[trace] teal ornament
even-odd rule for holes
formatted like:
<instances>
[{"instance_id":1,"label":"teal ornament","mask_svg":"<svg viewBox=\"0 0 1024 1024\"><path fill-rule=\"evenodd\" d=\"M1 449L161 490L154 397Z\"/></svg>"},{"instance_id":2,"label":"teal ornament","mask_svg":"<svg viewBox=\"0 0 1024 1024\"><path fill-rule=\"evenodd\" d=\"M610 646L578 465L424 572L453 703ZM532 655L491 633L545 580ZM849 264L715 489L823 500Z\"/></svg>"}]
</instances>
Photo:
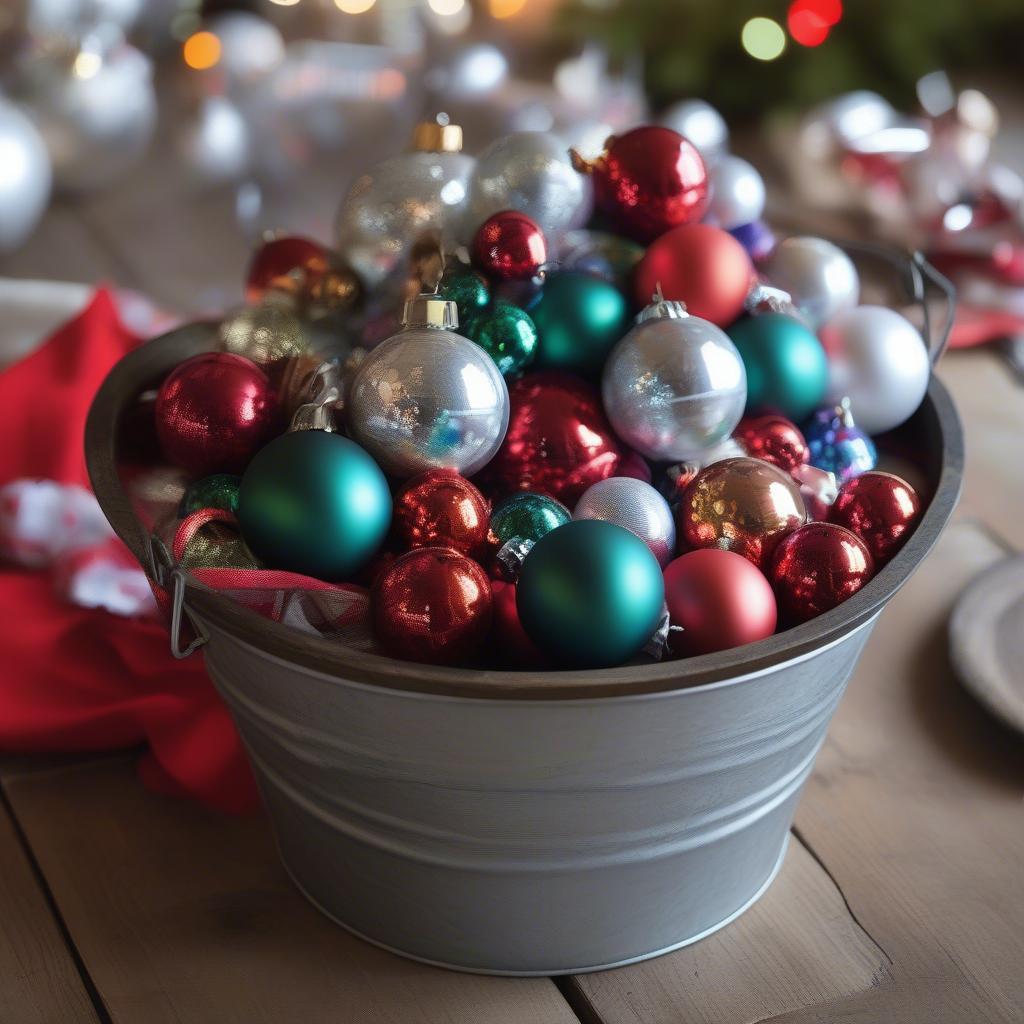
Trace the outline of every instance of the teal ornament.
<instances>
[{"instance_id":1,"label":"teal ornament","mask_svg":"<svg viewBox=\"0 0 1024 1024\"><path fill-rule=\"evenodd\" d=\"M203 478L189 485L182 499L179 515L183 518L200 510L212 508L237 513L239 488L241 477L231 474L214 474Z\"/></svg>"},{"instance_id":2,"label":"teal ornament","mask_svg":"<svg viewBox=\"0 0 1024 1024\"><path fill-rule=\"evenodd\" d=\"M653 636L660 622L664 600L664 583L659 563L645 543L627 529L601 520L577 520L553 530L538 541L525 558L517 585L517 611L528 636L545 652L570 668L599 668L620 665L636 655Z\"/></svg>"},{"instance_id":3,"label":"teal ornament","mask_svg":"<svg viewBox=\"0 0 1024 1024\"><path fill-rule=\"evenodd\" d=\"M482 312L489 305L490 297L488 285L484 278L465 265L455 264L447 266L442 275L438 288L439 293L445 298L455 302L459 313L460 319L464 321Z\"/></svg>"},{"instance_id":4,"label":"teal ornament","mask_svg":"<svg viewBox=\"0 0 1024 1024\"><path fill-rule=\"evenodd\" d=\"M781 313L766 313L744 317L726 330L742 357L746 370L748 394L746 408L748 412L777 411L794 421L802 421L822 404L828 384L828 361L824 350L816 335L798 319Z\"/></svg>"},{"instance_id":5,"label":"teal ornament","mask_svg":"<svg viewBox=\"0 0 1024 1024\"><path fill-rule=\"evenodd\" d=\"M352 577L374 555L388 534L392 513L392 501L386 478L374 459L354 441L335 433L316 430L303 430L283 434L258 451L242 476L237 513L242 536L253 552L267 565L327 580L344 580Z\"/></svg>"},{"instance_id":6,"label":"teal ornament","mask_svg":"<svg viewBox=\"0 0 1024 1024\"><path fill-rule=\"evenodd\" d=\"M556 273L547 278L540 296L528 310L536 326L539 340L536 366L545 369L561 369L592 376L600 372L611 349L629 327L627 302L622 292L606 280L580 273Z\"/></svg>"},{"instance_id":7,"label":"teal ornament","mask_svg":"<svg viewBox=\"0 0 1024 1024\"><path fill-rule=\"evenodd\" d=\"M512 540L537 541L553 530L571 521L571 513L564 505L548 495L531 492L519 492L505 499L493 510L490 521L490 534L494 543L503 544Z\"/></svg>"},{"instance_id":8,"label":"teal ornament","mask_svg":"<svg viewBox=\"0 0 1024 1024\"><path fill-rule=\"evenodd\" d=\"M502 374L506 376L517 373L533 360L536 350L538 338L536 329L532 319L525 311L510 303L498 301L491 309L466 321L466 335L489 354Z\"/></svg>"}]
</instances>

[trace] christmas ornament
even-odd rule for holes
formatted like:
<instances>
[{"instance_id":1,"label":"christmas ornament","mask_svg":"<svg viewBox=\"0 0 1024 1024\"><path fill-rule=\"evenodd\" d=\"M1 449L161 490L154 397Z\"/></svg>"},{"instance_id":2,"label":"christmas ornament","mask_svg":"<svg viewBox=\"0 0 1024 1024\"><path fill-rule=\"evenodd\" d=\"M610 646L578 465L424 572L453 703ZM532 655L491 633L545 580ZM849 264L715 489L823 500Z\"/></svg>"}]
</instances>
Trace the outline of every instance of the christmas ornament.
<instances>
[{"instance_id":1,"label":"christmas ornament","mask_svg":"<svg viewBox=\"0 0 1024 1024\"><path fill-rule=\"evenodd\" d=\"M644 248L636 243L617 235L605 232L580 229L566 234L561 238L553 255L560 271L582 273L601 278L611 283L624 292L629 292L634 270L644 253Z\"/></svg>"},{"instance_id":2,"label":"christmas ornament","mask_svg":"<svg viewBox=\"0 0 1024 1024\"><path fill-rule=\"evenodd\" d=\"M877 452L872 439L855 425L849 400L844 398L840 404L817 410L806 427L806 436L809 448L809 461L811 465L834 474L839 482L843 483L874 468L877 462Z\"/></svg>"},{"instance_id":3,"label":"christmas ornament","mask_svg":"<svg viewBox=\"0 0 1024 1024\"><path fill-rule=\"evenodd\" d=\"M860 289L859 275L851 259L842 249L827 240L811 236L792 236L779 242L763 262L760 269L771 284L789 293L795 306L805 319L812 330L816 330L837 313L851 309L858 304Z\"/></svg>"},{"instance_id":4,"label":"christmas ornament","mask_svg":"<svg viewBox=\"0 0 1024 1024\"><path fill-rule=\"evenodd\" d=\"M516 374L533 361L537 349L538 339L536 327L530 315L520 308L507 302L499 301L490 309L470 319L466 326L466 335L488 353L501 373L506 376Z\"/></svg>"},{"instance_id":5,"label":"christmas ornament","mask_svg":"<svg viewBox=\"0 0 1024 1024\"><path fill-rule=\"evenodd\" d=\"M772 557L768 574L776 595L781 619L790 624L805 622L835 607L860 590L871 577L874 570L873 559L866 545L849 530L831 523L814 522L802 526L779 541Z\"/></svg>"},{"instance_id":6,"label":"christmas ornament","mask_svg":"<svg viewBox=\"0 0 1024 1024\"><path fill-rule=\"evenodd\" d=\"M672 129L690 141L700 154L706 165L711 167L728 151L729 141L728 128L720 113L706 101L699 99L687 99L674 104L663 113L660 119L661 124Z\"/></svg>"},{"instance_id":7,"label":"christmas ornament","mask_svg":"<svg viewBox=\"0 0 1024 1024\"><path fill-rule=\"evenodd\" d=\"M474 237L472 249L473 264L483 273L489 277L501 280L514 280L529 279L535 276L547 257L546 241L538 224L525 214L512 210L506 210L493 215L480 226Z\"/></svg>"},{"instance_id":8,"label":"christmas ornament","mask_svg":"<svg viewBox=\"0 0 1024 1024\"><path fill-rule=\"evenodd\" d=\"M920 501L913 487L901 478L892 474L871 471L845 482L829 511L828 521L847 528L862 540L878 564L884 564L902 547L919 520L921 512Z\"/></svg>"},{"instance_id":9,"label":"christmas ornament","mask_svg":"<svg viewBox=\"0 0 1024 1024\"><path fill-rule=\"evenodd\" d=\"M589 385L568 374L543 372L529 374L513 384L510 390L510 416L506 439L487 471L487 480L498 494L519 490L539 491L572 505L590 485L615 473L622 456L621 448L602 410L599 397Z\"/></svg>"},{"instance_id":10,"label":"christmas ornament","mask_svg":"<svg viewBox=\"0 0 1024 1024\"><path fill-rule=\"evenodd\" d=\"M597 520L573 521L543 536L527 554L516 589L519 617L526 632L543 651L565 665L580 668L595 668L619 665L637 654L655 631L662 613L664 590L660 566L645 544L625 528Z\"/></svg>"},{"instance_id":11,"label":"christmas ornament","mask_svg":"<svg viewBox=\"0 0 1024 1024\"><path fill-rule=\"evenodd\" d=\"M177 143L184 161L195 180L204 185L220 185L239 181L247 174L251 161L251 143L249 126L244 116L232 100L224 95L201 96L178 130Z\"/></svg>"},{"instance_id":12,"label":"christmas ornament","mask_svg":"<svg viewBox=\"0 0 1024 1024\"><path fill-rule=\"evenodd\" d=\"M820 337L829 361L829 382L825 398L834 403L847 396L856 412L859 426L873 436L899 426L917 410L927 390L931 368L927 349L917 329L898 313L885 307L867 305L846 310L832 317L821 330Z\"/></svg>"},{"instance_id":13,"label":"christmas ornament","mask_svg":"<svg viewBox=\"0 0 1024 1024\"><path fill-rule=\"evenodd\" d=\"M729 229L729 233L740 243L753 261L760 261L775 247L776 239L770 228L762 220L756 220L750 223Z\"/></svg>"},{"instance_id":14,"label":"christmas ornament","mask_svg":"<svg viewBox=\"0 0 1024 1024\"><path fill-rule=\"evenodd\" d=\"M220 53L217 65L232 87L249 86L278 67L284 59L286 52L284 39L277 27L265 19L246 11L229 11L210 20L209 27L220 43Z\"/></svg>"},{"instance_id":15,"label":"christmas ornament","mask_svg":"<svg viewBox=\"0 0 1024 1024\"><path fill-rule=\"evenodd\" d=\"M379 575L372 587L371 597L375 630L380 641L390 654L403 659L436 664L455 664L467 661L475 655L488 637L492 623L492 596L489 580L479 564L457 551L442 547L417 548L401 556Z\"/></svg>"},{"instance_id":16,"label":"christmas ornament","mask_svg":"<svg viewBox=\"0 0 1024 1024\"><path fill-rule=\"evenodd\" d=\"M588 218L590 206L590 189L587 181L574 171L564 144L556 135L541 131L513 132L494 141L480 154L469 185L469 200L463 223L463 240L468 242L480 224L495 214L506 210L515 210L531 218L547 238L558 237L567 230L581 226Z\"/></svg>"},{"instance_id":17,"label":"christmas ornament","mask_svg":"<svg viewBox=\"0 0 1024 1024\"><path fill-rule=\"evenodd\" d=\"M374 456L389 474L405 478L430 469L450 469L471 477L489 462L501 446L509 421L509 396L503 377L491 357L473 342L453 332L459 326L455 303L434 295L422 295L406 304L401 331L372 350L360 364L351 385L345 413L352 436Z\"/></svg>"},{"instance_id":18,"label":"christmas ornament","mask_svg":"<svg viewBox=\"0 0 1024 1024\"><path fill-rule=\"evenodd\" d=\"M692 548L717 548L737 552L764 570L773 549L782 538L805 522L806 510L796 482L781 470L761 460L741 457L723 460L702 469L683 492L677 511L681 539Z\"/></svg>"},{"instance_id":19,"label":"christmas ornament","mask_svg":"<svg viewBox=\"0 0 1024 1024\"><path fill-rule=\"evenodd\" d=\"M802 420L820 404L828 386L829 366L822 346L815 335L796 318L780 313L762 313L742 318L727 329L728 333L740 353L746 370L747 386L747 408L751 410L778 410L792 420Z\"/></svg>"},{"instance_id":20,"label":"christmas ornament","mask_svg":"<svg viewBox=\"0 0 1024 1024\"><path fill-rule=\"evenodd\" d=\"M796 467L792 474L794 479L798 482L807 513L808 521L824 521L828 519L828 512L838 493L838 485L834 473L807 464Z\"/></svg>"},{"instance_id":21,"label":"christmas ornament","mask_svg":"<svg viewBox=\"0 0 1024 1024\"><path fill-rule=\"evenodd\" d=\"M0 98L0 149L4 170L0 178L0 251L16 249L31 234L46 208L49 200L52 175L49 156L44 142L35 126L17 107Z\"/></svg>"},{"instance_id":22,"label":"christmas ornament","mask_svg":"<svg viewBox=\"0 0 1024 1024\"><path fill-rule=\"evenodd\" d=\"M455 302L457 306L460 322L467 322L473 317L480 315L486 308L490 301L490 295L487 281L467 266L453 262L445 266L438 284L438 292L445 298ZM431 282L423 282L425 286Z\"/></svg>"},{"instance_id":23,"label":"christmas ornament","mask_svg":"<svg viewBox=\"0 0 1024 1024\"><path fill-rule=\"evenodd\" d=\"M229 512L233 514L237 512L239 487L242 479L236 474L214 474L196 481L189 485L181 501L180 516L185 517L203 509L215 509Z\"/></svg>"},{"instance_id":24,"label":"christmas ornament","mask_svg":"<svg viewBox=\"0 0 1024 1024\"><path fill-rule=\"evenodd\" d=\"M727 327L741 314L753 275L752 263L742 245L722 229L707 224L689 224L670 230L651 244L637 268L634 278L634 299L639 304L645 303L660 285L666 299L684 302L690 314L710 321L720 327Z\"/></svg>"},{"instance_id":25,"label":"christmas ornament","mask_svg":"<svg viewBox=\"0 0 1024 1024\"><path fill-rule=\"evenodd\" d=\"M613 477L594 484L583 493L573 512L573 520L599 520L616 524L630 531L644 541L661 566L666 565L675 554L676 538L675 522L667 501L648 483L626 477Z\"/></svg>"},{"instance_id":26,"label":"christmas ornament","mask_svg":"<svg viewBox=\"0 0 1024 1024\"><path fill-rule=\"evenodd\" d=\"M495 507L490 519L489 541L497 550L500 557L502 546L514 544L522 556L544 535L572 520L570 512L564 505L548 495L531 492L521 492L510 496ZM499 557L499 564L504 565L504 560Z\"/></svg>"},{"instance_id":27,"label":"christmas ornament","mask_svg":"<svg viewBox=\"0 0 1024 1024\"><path fill-rule=\"evenodd\" d=\"M267 371L280 367L287 360L304 355L308 350L309 339L299 319L289 310L274 304L244 307L229 314L221 323L218 330L218 341L223 350L248 359Z\"/></svg>"},{"instance_id":28,"label":"christmas ornament","mask_svg":"<svg viewBox=\"0 0 1024 1024\"><path fill-rule=\"evenodd\" d=\"M776 600L770 584L761 571L744 557L731 551L709 548L689 552L672 561L664 571L665 596L673 629L670 633L670 645L676 653L689 656L711 653L736 647L765 638L775 631L777 616Z\"/></svg>"},{"instance_id":29,"label":"christmas ornament","mask_svg":"<svg viewBox=\"0 0 1024 1024\"><path fill-rule=\"evenodd\" d=\"M656 298L641 312L633 329L616 345L603 368L602 391L605 410L619 438L646 457L655 460L691 459L728 437L742 415L747 393L743 364L733 344L721 330L707 320L688 315L681 304Z\"/></svg>"},{"instance_id":30,"label":"christmas ornament","mask_svg":"<svg viewBox=\"0 0 1024 1024\"><path fill-rule=\"evenodd\" d=\"M158 440L167 459L197 475L205 475L219 471L241 471L274 430L278 412L277 401L267 375L250 360L230 353L204 353L186 360L173 370L160 387L155 407L155 418Z\"/></svg>"},{"instance_id":31,"label":"christmas ornament","mask_svg":"<svg viewBox=\"0 0 1024 1024\"><path fill-rule=\"evenodd\" d=\"M631 449L626 449L616 474L617 476L639 480L651 485L653 478L653 473L650 465L644 457Z\"/></svg>"},{"instance_id":32,"label":"christmas ornament","mask_svg":"<svg viewBox=\"0 0 1024 1024\"><path fill-rule=\"evenodd\" d=\"M481 549L488 535L490 509L487 501L477 488L463 477L449 470L430 470L408 481L394 499L394 532L406 548L448 546L470 556Z\"/></svg>"},{"instance_id":33,"label":"christmas ornament","mask_svg":"<svg viewBox=\"0 0 1024 1024\"><path fill-rule=\"evenodd\" d=\"M491 580L493 602L494 634L500 664L521 669L541 669L547 667L549 660L523 629L516 605L516 588L514 584L500 580Z\"/></svg>"},{"instance_id":34,"label":"christmas ornament","mask_svg":"<svg viewBox=\"0 0 1024 1024\"><path fill-rule=\"evenodd\" d=\"M710 198L707 213L710 220L726 230L731 230L757 221L763 213L765 204L765 185L761 176L753 165L738 157L726 153L709 172Z\"/></svg>"},{"instance_id":35,"label":"christmas ornament","mask_svg":"<svg viewBox=\"0 0 1024 1024\"><path fill-rule=\"evenodd\" d=\"M789 420L778 414L768 414L756 417L746 417L740 421L733 435L748 456L766 461L788 473L792 473L809 459L808 444L800 430Z\"/></svg>"},{"instance_id":36,"label":"christmas ornament","mask_svg":"<svg viewBox=\"0 0 1024 1024\"><path fill-rule=\"evenodd\" d=\"M172 552L174 562L181 568L191 572L197 569L218 568L242 570L263 568L239 534L237 519L233 513L226 510L214 508L201 508L190 514L181 522L174 537Z\"/></svg>"}]
</instances>

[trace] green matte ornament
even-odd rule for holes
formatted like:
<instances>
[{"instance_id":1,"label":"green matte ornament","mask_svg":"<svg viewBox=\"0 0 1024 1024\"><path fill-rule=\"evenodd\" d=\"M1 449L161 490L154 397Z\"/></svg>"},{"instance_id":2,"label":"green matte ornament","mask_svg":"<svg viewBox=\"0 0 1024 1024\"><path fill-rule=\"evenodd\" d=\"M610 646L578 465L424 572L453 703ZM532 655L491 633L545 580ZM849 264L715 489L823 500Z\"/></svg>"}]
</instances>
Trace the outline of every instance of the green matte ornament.
<instances>
[{"instance_id":1,"label":"green matte ornament","mask_svg":"<svg viewBox=\"0 0 1024 1024\"><path fill-rule=\"evenodd\" d=\"M529 637L544 651L568 667L596 668L620 665L636 655L653 636L660 622L664 600L664 583L659 563L645 543L627 529L601 520L575 520L541 537L525 558L517 585L516 601L520 620Z\"/></svg>"},{"instance_id":2,"label":"green matte ornament","mask_svg":"<svg viewBox=\"0 0 1024 1024\"><path fill-rule=\"evenodd\" d=\"M459 264L453 264L444 269L437 291L445 298L455 302L459 312L460 320L466 321L482 312L487 306L490 300L489 288L485 279L467 266Z\"/></svg>"},{"instance_id":3,"label":"green matte ornament","mask_svg":"<svg viewBox=\"0 0 1024 1024\"><path fill-rule=\"evenodd\" d=\"M189 485L182 499L179 515L183 518L202 509L212 508L236 513L238 506L238 495L241 477L231 474L214 474L203 478Z\"/></svg>"},{"instance_id":4,"label":"green matte ornament","mask_svg":"<svg viewBox=\"0 0 1024 1024\"><path fill-rule=\"evenodd\" d=\"M541 295L528 310L536 326L539 340L536 364L538 368L566 370L586 375L599 373L610 350L630 326L626 299L618 289L606 280L580 273L551 274L546 280Z\"/></svg>"},{"instance_id":5,"label":"green matte ornament","mask_svg":"<svg viewBox=\"0 0 1024 1024\"><path fill-rule=\"evenodd\" d=\"M524 311L511 303L498 301L491 309L467 320L465 328L466 335L488 352L502 374L506 376L517 373L533 360L536 350L538 338L535 326L530 316Z\"/></svg>"},{"instance_id":6,"label":"green matte ornament","mask_svg":"<svg viewBox=\"0 0 1024 1024\"><path fill-rule=\"evenodd\" d=\"M794 317L779 313L766 313L744 317L726 330L743 359L747 377L747 412L777 411L796 422L802 421L823 403L828 383L828 362L824 349L815 334Z\"/></svg>"},{"instance_id":7,"label":"green matte ornament","mask_svg":"<svg viewBox=\"0 0 1024 1024\"><path fill-rule=\"evenodd\" d=\"M375 554L388 533L392 514L392 500L385 476L371 456L355 442L341 435L320 430L297 430L280 436L261 449L249 464L243 476L239 494L238 517L242 535L255 554L270 567L285 569L330 581L350 578Z\"/></svg>"}]
</instances>

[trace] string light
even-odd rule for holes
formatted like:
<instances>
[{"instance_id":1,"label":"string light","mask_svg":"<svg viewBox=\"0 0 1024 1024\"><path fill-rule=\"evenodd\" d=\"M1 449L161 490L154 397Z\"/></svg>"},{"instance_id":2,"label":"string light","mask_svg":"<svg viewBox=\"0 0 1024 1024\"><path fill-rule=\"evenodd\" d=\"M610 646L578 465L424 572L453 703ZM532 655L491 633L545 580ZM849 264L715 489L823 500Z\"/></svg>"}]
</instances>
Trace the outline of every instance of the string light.
<instances>
[{"instance_id":1,"label":"string light","mask_svg":"<svg viewBox=\"0 0 1024 1024\"><path fill-rule=\"evenodd\" d=\"M211 32L203 30L195 33L188 38L183 45L183 57L186 64L196 70L203 70L211 68L217 64L221 55L221 43L217 36Z\"/></svg>"},{"instance_id":2,"label":"string light","mask_svg":"<svg viewBox=\"0 0 1024 1024\"><path fill-rule=\"evenodd\" d=\"M741 33L741 44L748 54L758 60L769 61L776 59L783 53L786 43L785 33L779 23L772 19L764 17L756 17L746 21Z\"/></svg>"},{"instance_id":3,"label":"string light","mask_svg":"<svg viewBox=\"0 0 1024 1024\"><path fill-rule=\"evenodd\" d=\"M376 0L334 0L335 6L344 13L351 14L359 14L367 12L373 7Z\"/></svg>"}]
</instances>

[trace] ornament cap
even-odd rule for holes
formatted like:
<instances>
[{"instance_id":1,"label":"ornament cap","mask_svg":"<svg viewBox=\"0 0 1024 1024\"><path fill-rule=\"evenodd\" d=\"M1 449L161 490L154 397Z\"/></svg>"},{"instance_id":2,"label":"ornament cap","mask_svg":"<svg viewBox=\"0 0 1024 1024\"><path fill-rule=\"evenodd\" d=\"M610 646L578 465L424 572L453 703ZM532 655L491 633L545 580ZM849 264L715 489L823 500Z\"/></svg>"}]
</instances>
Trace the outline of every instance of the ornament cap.
<instances>
[{"instance_id":1,"label":"ornament cap","mask_svg":"<svg viewBox=\"0 0 1024 1024\"><path fill-rule=\"evenodd\" d=\"M332 433L337 431L336 409L341 401L340 374L336 363L325 362L318 366L312 375L308 387L309 401L297 408L290 423L289 432L295 432L307 430L318 430Z\"/></svg>"},{"instance_id":2,"label":"ornament cap","mask_svg":"<svg viewBox=\"0 0 1024 1024\"><path fill-rule=\"evenodd\" d=\"M412 144L413 150L419 152L435 152L458 153L463 150L463 131L460 125L447 123L446 117L444 120L428 121L417 124L414 130Z\"/></svg>"},{"instance_id":3,"label":"ornament cap","mask_svg":"<svg viewBox=\"0 0 1024 1024\"><path fill-rule=\"evenodd\" d=\"M403 328L430 328L457 331L459 327L459 320L457 303L436 293L421 293L405 303L402 321Z\"/></svg>"},{"instance_id":4,"label":"ornament cap","mask_svg":"<svg viewBox=\"0 0 1024 1024\"><path fill-rule=\"evenodd\" d=\"M640 324L659 319L683 319L689 316L685 303L664 298L660 282L656 289L651 301L636 317L636 323Z\"/></svg>"}]
</instances>

